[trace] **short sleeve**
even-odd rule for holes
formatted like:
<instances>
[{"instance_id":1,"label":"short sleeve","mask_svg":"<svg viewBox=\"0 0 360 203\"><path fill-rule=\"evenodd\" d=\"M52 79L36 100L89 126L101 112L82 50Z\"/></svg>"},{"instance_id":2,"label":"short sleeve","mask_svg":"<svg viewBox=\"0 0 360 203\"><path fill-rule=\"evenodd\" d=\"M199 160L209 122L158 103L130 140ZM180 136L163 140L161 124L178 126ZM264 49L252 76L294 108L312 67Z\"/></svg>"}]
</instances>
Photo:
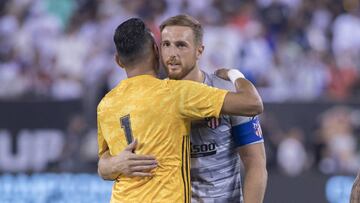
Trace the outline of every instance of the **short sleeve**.
<instances>
[{"instance_id":1,"label":"short sleeve","mask_svg":"<svg viewBox=\"0 0 360 203\"><path fill-rule=\"evenodd\" d=\"M191 81L175 81L169 80L173 94L175 94L175 98L180 114L183 118L196 119L211 117L219 117L225 97L228 91L212 87L199 83Z\"/></svg>"},{"instance_id":2,"label":"short sleeve","mask_svg":"<svg viewBox=\"0 0 360 203\"><path fill-rule=\"evenodd\" d=\"M97 124L98 130L97 129L98 133L98 155L100 158L102 154L108 150L108 146L104 138L101 128L99 116L98 118Z\"/></svg>"}]
</instances>

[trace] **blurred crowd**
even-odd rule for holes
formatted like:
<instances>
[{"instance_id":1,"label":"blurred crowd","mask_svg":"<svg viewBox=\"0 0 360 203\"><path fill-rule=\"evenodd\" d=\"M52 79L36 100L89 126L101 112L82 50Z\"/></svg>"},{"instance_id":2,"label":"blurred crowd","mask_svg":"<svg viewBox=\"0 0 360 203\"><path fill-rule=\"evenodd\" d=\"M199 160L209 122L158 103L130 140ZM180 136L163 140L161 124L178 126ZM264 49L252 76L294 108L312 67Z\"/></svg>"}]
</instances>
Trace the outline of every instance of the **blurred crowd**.
<instances>
[{"instance_id":1,"label":"blurred crowd","mask_svg":"<svg viewBox=\"0 0 360 203\"><path fill-rule=\"evenodd\" d=\"M205 26L205 53L201 60L201 67L209 73L220 67L238 68L257 86L264 100L277 102L293 100L348 100L360 97L360 6L358 0L334 1L330 0L200 0L85 0L1 0L0 8L0 100L29 100L66 100L83 98L92 106L96 103L97 99L121 80L126 77L124 73L114 62L114 50L112 36L117 25L125 19L134 16L144 18L159 40L158 26L165 18L181 13L187 13L195 17Z\"/></svg>"},{"instance_id":2,"label":"blurred crowd","mask_svg":"<svg viewBox=\"0 0 360 203\"><path fill-rule=\"evenodd\" d=\"M284 121L272 116L268 114L264 114L262 120L265 136L265 143L267 155L268 167L270 170L275 168L290 176L296 176L311 169L315 169L324 174L337 174L352 175L356 174L360 167L360 141L359 137L360 131L360 111L348 106L335 106L331 107L314 118L308 117L312 122L312 126L305 127L300 128L301 124L294 126L290 126L286 128L280 123Z\"/></svg>"},{"instance_id":3,"label":"blurred crowd","mask_svg":"<svg viewBox=\"0 0 360 203\"><path fill-rule=\"evenodd\" d=\"M360 100L360 2L356 0L256 0L121 0L1 0L0 8L0 100L28 100L37 101L82 99L86 109L92 109L91 116L85 115L77 116L70 120L64 141L63 152L57 163L51 163L46 170L54 168L66 171L82 171L84 168L77 169L79 162L86 162L83 166L89 169L89 164L95 168L97 159L96 150L96 132L91 132L91 136L84 136L90 128L86 119L95 119L94 111L100 98L126 76L123 70L117 67L114 61L115 50L112 39L114 30L119 23L130 17L137 16L143 18L151 28L159 41L160 36L158 25L166 18L181 13L187 13L198 19L204 26L205 34L204 39L205 51L200 63L202 69L210 73L220 67L238 68L255 84L265 102L300 101L345 101ZM315 168L324 173L355 173L360 166L359 148L360 120L360 113L346 107L335 107L324 112L317 120L317 127L309 133L298 127L283 130L275 117L271 117L265 112L262 121L269 166L278 168L288 175L295 176L311 168ZM85 139L87 144L80 145ZM308 137L314 138L310 143Z\"/></svg>"}]
</instances>

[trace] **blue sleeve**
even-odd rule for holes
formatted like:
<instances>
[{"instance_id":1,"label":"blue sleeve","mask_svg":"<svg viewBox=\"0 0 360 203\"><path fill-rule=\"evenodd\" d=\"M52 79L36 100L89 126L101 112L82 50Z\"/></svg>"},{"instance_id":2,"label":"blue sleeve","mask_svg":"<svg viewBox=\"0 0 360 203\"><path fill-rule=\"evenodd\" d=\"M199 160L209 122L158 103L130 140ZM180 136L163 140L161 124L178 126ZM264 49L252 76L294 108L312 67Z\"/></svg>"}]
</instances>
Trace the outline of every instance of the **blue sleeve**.
<instances>
[{"instance_id":1,"label":"blue sleeve","mask_svg":"<svg viewBox=\"0 0 360 203\"><path fill-rule=\"evenodd\" d=\"M254 117L254 118L247 122L232 127L232 136L236 145L236 147L238 147L254 143L263 142L262 130L261 129L260 123L258 117Z\"/></svg>"}]
</instances>

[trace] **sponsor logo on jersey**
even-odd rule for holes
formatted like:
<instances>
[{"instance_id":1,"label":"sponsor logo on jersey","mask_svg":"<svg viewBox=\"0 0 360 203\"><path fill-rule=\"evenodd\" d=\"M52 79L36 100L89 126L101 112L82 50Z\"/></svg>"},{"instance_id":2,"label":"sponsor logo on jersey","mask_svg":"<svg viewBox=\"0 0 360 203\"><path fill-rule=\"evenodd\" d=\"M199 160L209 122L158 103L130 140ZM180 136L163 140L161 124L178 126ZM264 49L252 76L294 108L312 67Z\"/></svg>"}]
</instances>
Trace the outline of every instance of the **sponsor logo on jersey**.
<instances>
[{"instance_id":1,"label":"sponsor logo on jersey","mask_svg":"<svg viewBox=\"0 0 360 203\"><path fill-rule=\"evenodd\" d=\"M201 157L208 156L216 154L217 150L216 148L216 144L214 143L206 143L198 145L192 144L191 142L191 158L196 158Z\"/></svg>"}]
</instances>

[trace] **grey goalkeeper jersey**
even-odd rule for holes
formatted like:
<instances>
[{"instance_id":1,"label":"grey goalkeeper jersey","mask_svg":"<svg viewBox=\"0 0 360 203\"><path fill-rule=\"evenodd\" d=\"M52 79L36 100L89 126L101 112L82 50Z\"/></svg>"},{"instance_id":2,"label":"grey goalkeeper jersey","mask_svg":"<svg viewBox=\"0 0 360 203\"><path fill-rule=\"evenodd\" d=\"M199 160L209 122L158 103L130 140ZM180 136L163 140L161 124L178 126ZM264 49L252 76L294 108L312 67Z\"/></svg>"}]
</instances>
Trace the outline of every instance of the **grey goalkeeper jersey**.
<instances>
[{"instance_id":1,"label":"grey goalkeeper jersey","mask_svg":"<svg viewBox=\"0 0 360 203\"><path fill-rule=\"evenodd\" d=\"M242 202L241 178L240 173L240 158L236 150L236 146L231 136L231 127L247 122L253 118L222 115L218 121L210 120L199 121L192 123L191 134L191 170L192 192L192 203L198 203L202 202L207 203L237 203ZM211 86L232 91L235 91L235 86L230 82L219 78L216 76L205 73L205 79L204 83ZM210 123L213 127L208 127Z\"/></svg>"}]
</instances>

